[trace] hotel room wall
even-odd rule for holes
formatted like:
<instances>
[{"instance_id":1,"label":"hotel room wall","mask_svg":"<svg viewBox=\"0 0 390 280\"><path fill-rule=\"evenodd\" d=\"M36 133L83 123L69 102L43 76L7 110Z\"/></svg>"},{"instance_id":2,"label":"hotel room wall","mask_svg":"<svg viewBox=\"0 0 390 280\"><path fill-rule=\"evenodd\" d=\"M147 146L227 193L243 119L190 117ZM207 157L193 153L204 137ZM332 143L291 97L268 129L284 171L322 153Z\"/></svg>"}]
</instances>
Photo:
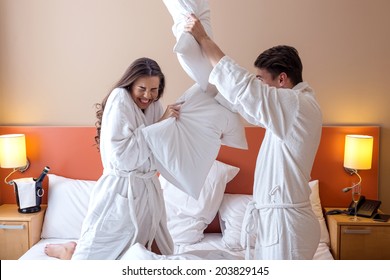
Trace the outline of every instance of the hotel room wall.
<instances>
[{"instance_id":1,"label":"hotel room wall","mask_svg":"<svg viewBox=\"0 0 390 280\"><path fill-rule=\"evenodd\" d=\"M166 94L162 100L165 105L172 103L193 83L180 67L172 50L175 41L171 32L172 20L161 0L138 1L132 0L86 0L82 1L56 0L0 0L0 125L53 125L78 126L94 124L94 104L103 98L131 61L140 56L152 57L160 63L167 77ZM215 39L227 54L249 70L253 70L253 62L260 51L277 44L289 44L298 48L304 64L304 77L314 88L323 111L324 124L381 125L379 197L383 202L383 210L390 213L390 173L386 172L390 163L390 86L386 74L390 66L388 51L390 47L390 38L388 34L390 1L384 0L325 0L283 0L279 1L261 0L210 0L212 21Z\"/></svg>"}]
</instances>

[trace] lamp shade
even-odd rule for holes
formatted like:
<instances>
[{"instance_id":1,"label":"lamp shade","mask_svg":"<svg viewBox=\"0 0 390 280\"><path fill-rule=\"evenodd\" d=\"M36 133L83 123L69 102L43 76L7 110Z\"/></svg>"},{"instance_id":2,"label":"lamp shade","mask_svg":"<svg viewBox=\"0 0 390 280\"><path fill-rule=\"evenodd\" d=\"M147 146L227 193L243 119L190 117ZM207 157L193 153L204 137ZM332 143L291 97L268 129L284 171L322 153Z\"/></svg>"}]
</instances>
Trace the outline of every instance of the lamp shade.
<instances>
[{"instance_id":1,"label":"lamp shade","mask_svg":"<svg viewBox=\"0 0 390 280\"><path fill-rule=\"evenodd\" d=\"M27 162L26 149L25 134L10 134L6 135L0 135L0 168L16 168L26 166Z\"/></svg>"},{"instance_id":2,"label":"lamp shade","mask_svg":"<svg viewBox=\"0 0 390 280\"><path fill-rule=\"evenodd\" d=\"M359 170L364 170L371 169L372 162L373 140L373 136L361 135L346 135L345 141L344 160L344 167L347 168Z\"/></svg>"}]
</instances>

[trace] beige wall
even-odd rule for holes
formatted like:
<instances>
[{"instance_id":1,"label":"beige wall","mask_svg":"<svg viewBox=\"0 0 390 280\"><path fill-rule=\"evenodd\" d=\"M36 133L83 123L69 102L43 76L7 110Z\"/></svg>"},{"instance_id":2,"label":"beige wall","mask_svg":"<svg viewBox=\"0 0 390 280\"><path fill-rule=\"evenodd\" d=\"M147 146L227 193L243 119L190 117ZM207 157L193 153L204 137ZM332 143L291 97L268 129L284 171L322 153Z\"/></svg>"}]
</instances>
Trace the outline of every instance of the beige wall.
<instances>
[{"instance_id":1,"label":"beige wall","mask_svg":"<svg viewBox=\"0 0 390 280\"><path fill-rule=\"evenodd\" d=\"M150 56L160 63L167 77L167 89L164 104L173 103L192 82L181 69L172 50L174 40L171 30L172 20L161 0L0 0L0 125L93 125L95 120L93 104L100 101L131 61L140 56ZM390 40L389 32L390 20L390 1L386 0L278 0L210 0L213 27L216 40L224 51L250 70L255 57L263 50L277 44L287 44L295 46L300 52L304 65L304 78L315 88L323 112L324 124L373 124L381 126L380 197L385 211L390 213L390 172L386 172L390 163L390 85L388 81Z\"/></svg>"}]
</instances>

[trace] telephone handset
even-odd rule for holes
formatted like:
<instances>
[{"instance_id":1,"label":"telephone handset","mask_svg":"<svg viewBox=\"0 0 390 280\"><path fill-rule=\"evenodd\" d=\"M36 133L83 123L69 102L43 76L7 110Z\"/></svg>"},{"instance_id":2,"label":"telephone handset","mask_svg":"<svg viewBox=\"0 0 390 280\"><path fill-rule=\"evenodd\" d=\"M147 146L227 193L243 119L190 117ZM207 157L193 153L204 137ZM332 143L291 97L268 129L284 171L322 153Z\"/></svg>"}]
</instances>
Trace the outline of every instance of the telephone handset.
<instances>
[{"instance_id":1,"label":"telephone handset","mask_svg":"<svg viewBox=\"0 0 390 280\"><path fill-rule=\"evenodd\" d=\"M381 204L381 201L365 199L365 197L361 196L358 202L357 209L357 216L368 217L372 217L377 211ZM350 215L354 215L355 211L355 203L352 201L348 208L348 214Z\"/></svg>"}]
</instances>

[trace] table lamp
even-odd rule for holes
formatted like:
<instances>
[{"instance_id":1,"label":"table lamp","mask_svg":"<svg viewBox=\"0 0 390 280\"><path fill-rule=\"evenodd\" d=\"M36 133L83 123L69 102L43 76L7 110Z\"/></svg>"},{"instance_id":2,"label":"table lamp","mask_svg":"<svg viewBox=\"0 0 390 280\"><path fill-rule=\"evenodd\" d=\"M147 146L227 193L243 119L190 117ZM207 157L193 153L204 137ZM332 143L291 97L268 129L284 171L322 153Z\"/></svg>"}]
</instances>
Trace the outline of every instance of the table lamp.
<instances>
[{"instance_id":1,"label":"table lamp","mask_svg":"<svg viewBox=\"0 0 390 280\"><path fill-rule=\"evenodd\" d=\"M0 135L0 168L11 168L15 169L3 180L7 184L12 185L12 181L7 181L8 178L14 173L18 171L22 172L26 171L29 167L29 162L26 155L26 143L24 134L9 134L5 135Z\"/></svg>"},{"instance_id":2,"label":"table lamp","mask_svg":"<svg viewBox=\"0 0 390 280\"><path fill-rule=\"evenodd\" d=\"M359 182L353 185L352 187L344 188L343 191L347 192L352 189L356 185L361 184L362 180L360 175L358 174L358 170L366 170L371 169L372 162L373 142L373 137L366 135L346 135L345 141L344 158L344 169L351 175L356 174L359 178Z\"/></svg>"}]
</instances>

